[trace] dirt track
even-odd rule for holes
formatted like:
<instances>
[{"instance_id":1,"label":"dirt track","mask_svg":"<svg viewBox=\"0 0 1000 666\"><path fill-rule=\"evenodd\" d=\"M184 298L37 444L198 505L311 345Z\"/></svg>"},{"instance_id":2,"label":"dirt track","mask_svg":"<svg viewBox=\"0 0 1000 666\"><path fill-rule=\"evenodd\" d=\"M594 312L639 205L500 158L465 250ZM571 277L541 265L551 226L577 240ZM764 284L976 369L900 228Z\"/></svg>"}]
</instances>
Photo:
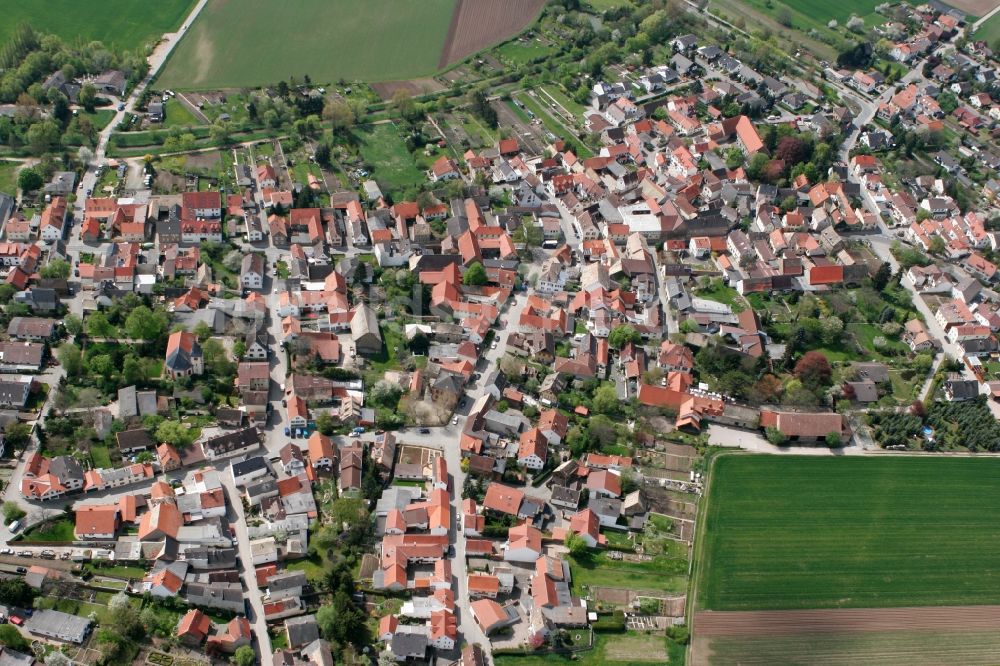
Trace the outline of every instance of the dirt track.
<instances>
[{"instance_id":1,"label":"dirt track","mask_svg":"<svg viewBox=\"0 0 1000 666\"><path fill-rule=\"evenodd\" d=\"M521 31L534 21L545 4L545 0L504 0L500 2L493 0L459 0L455 8L439 61L439 68L444 68L492 45L499 43Z\"/></svg>"},{"instance_id":2,"label":"dirt track","mask_svg":"<svg viewBox=\"0 0 1000 666\"><path fill-rule=\"evenodd\" d=\"M749 636L781 634L851 632L880 632L910 630L957 631L1000 630L1000 606L961 606L810 610L729 612L701 611L696 614L694 627L698 637L729 636Z\"/></svg>"}]
</instances>

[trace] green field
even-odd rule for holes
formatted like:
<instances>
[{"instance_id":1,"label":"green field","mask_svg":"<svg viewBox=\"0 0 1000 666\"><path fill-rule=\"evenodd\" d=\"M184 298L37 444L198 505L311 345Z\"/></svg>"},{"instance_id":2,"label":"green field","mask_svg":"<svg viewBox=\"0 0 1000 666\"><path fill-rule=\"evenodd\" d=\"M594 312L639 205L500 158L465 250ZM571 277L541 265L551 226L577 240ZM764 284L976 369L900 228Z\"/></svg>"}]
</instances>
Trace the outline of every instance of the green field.
<instances>
[{"instance_id":1,"label":"green field","mask_svg":"<svg viewBox=\"0 0 1000 666\"><path fill-rule=\"evenodd\" d=\"M165 117L161 127L168 129L175 127L188 127L203 124L195 116L187 106L175 98L170 98L164 105L164 111Z\"/></svg>"},{"instance_id":2,"label":"green field","mask_svg":"<svg viewBox=\"0 0 1000 666\"><path fill-rule=\"evenodd\" d=\"M174 32L195 4L195 0L161 0L157 2L139 2L135 0L102 0L98 2L82 2L78 0L4 0L3 5L3 19L0 23L0 43L5 42L19 24L28 23L41 32L54 34L73 43L100 40L106 45L128 50L139 48L159 38L164 32Z\"/></svg>"},{"instance_id":3,"label":"green field","mask_svg":"<svg viewBox=\"0 0 1000 666\"><path fill-rule=\"evenodd\" d=\"M16 191L17 173L20 169L20 163L0 160L0 191L12 196L16 195Z\"/></svg>"},{"instance_id":4,"label":"green field","mask_svg":"<svg viewBox=\"0 0 1000 666\"><path fill-rule=\"evenodd\" d=\"M516 65L522 65L531 62L537 58L545 57L553 53L556 49L551 45L544 45L536 38L523 37L506 43L496 48L494 52L501 60Z\"/></svg>"},{"instance_id":5,"label":"green field","mask_svg":"<svg viewBox=\"0 0 1000 666\"><path fill-rule=\"evenodd\" d=\"M711 478L707 517L701 525L699 607L714 610L754 610L810 608L990 604L1000 603L1000 530L995 519L1000 506L1000 460L928 457L882 458L827 458L736 455L717 458Z\"/></svg>"},{"instance_id":6,"label":"green field","mask_svg":"<svg viewBox=\"0 0 1000 666\"><path fill-rule=\"evenodd\" d=\"M687 576L688 564L684 546L678 542L670 542L670 547L667 553L654 557L651 561L639 562L626 562L607 559L606 553L593 551L571 558L572 587L574 594L585 596L590 588L594 586L645 591L649 592L682 593L687 587Z\"/></svg>"},{"instance_id":7,"label":"green field","mask_svg":"<svg viewBox=\"0 0 1000 666\"><path fill-rule=\"evenodd\" d=\"M854 664L878 664L882 666L922 666L934 664L995 664L1000 650L1000 636L995 632L954 632L900 631L889 632L782 635L747 637L714 637L706 642L714 665L738 664L742 666L781 664L808 664L815 666Z\"/></svg>"},{"instance_id":8,"label":"green field","mask_svg":"<svg viewBox=\"0 0 1000 666\"><path fill-rule=\"evenodd\" d=\"M299 0L292 9L287 4L262 0L215 0L206 6L167 64L158 82L161 87L184 89L205 89L247 87L269 84L294 76L300 80L306 74L318 83L331 83L341 79L379 81L406 79L436 72L456 0L384 0L377 2L362 0Z\"/></svg>"},{"instance_id":9,"label":"green field","mask_svg":"<svg viewBox=\"0 0 1000 666\"><path fill-rule=\"evenodd\" d=\"M426 181L426 177L407 148L404 138L393 123L368 126L354 131L358 140L362 158L372 168L371 177L375 179L386 192L397 193Z\"/></svg>"},{"instance_id":10,"label":"green field","mask_svg":"<svg viewBox=\"0 0 1000 666\"><path fill-rule=\"evenodd\" d=\"M1000 13L997 13L987 20L973 35L976 40L981 40L986 41L991 48L1000 40Z\"/></svg>"}]
</instances>

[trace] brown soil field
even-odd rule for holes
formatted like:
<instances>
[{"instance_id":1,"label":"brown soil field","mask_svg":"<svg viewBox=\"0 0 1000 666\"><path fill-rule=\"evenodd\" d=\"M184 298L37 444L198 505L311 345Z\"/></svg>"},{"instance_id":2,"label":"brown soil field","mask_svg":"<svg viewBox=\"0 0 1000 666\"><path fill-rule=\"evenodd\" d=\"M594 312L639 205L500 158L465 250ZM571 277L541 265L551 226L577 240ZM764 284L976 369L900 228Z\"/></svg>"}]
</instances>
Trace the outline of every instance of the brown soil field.
<instances>
[{"instance_id":1,"label":"brown soil field","mask_svg":"<svg viewBox=\"0 0 1000 666\"><path fill-rule=\"evenodd\" d=\"M441 91L445 87L439 82L432 78L422 78L402 81L383 82L371 84L372 89L385 101L389 101L398 90L403 90L412 96L416 96Z\"/></svg>"},{"instance_id":2,"label":"brown soil field","mask_svg":"<svg viewBox=\"0 0 1000 666\"><path fill-rule=\"evenodd\" d=\"M536 19L546 0L504 0L500 2L493 0L459 0L453 14L439 63L440 68L446 67L490 46L500 43L522 31Z\"/></svg>"},{"instance_id":3,"label":"brown soil field","mask_svg":"<svg viewBox=\"0 0 1000 666\"><path fill-rule=\"evenodd\" d=\"M836 609L774 611L700 611L696 615L694 628L699 635L714 636L729 636L835 632L872 632L914 630L1000 630L1000 605L984 606L960 606Z\"/></svg>"},{"instance_id":4,"label":"brown soil field","mask_svg":"<svg viewBox=\"0 0 1000 666\"><path fill-rule=\"evenodd\" d=\"M982 17L998 6L998 0L948 0L946 4L965 12L970 15L978 17Z\"/></svg>"},{"instance_id":5,"label":"brown soil field","mask_svg":"<svg viewBox=\"0 0 1000 666\"><path fill-rule=\"evenodd\" d=\"M690 664L694 666L737 664L752 666L774 663L779 657L782 663L841 666L859 663L876 663L897 666L919 666L948 663L977 664L995 664L999 643L997 631L1000 627L1000 606L963 606L959 607L924 607L869 609L834 609L795 611L728 612L703 611L696 614Z\"/></svg>"}]
</instances>

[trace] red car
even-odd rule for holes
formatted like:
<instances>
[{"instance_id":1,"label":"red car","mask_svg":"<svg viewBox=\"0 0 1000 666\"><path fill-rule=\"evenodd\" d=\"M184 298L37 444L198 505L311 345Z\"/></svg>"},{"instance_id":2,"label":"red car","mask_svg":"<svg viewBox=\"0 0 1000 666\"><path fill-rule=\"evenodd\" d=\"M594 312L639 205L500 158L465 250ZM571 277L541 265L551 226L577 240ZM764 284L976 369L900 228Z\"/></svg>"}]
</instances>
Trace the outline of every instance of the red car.
<instances>
[{"instance_id":1,"label":"red car","mask_svg":"<svg viewBox=\"0 0 1000 666\"><path fill-rule=\"evenodd\" d=\"M15 615L10 615L10 623L18 626L22 626L24 622L23 618Z\"/></svg>"}]
</instances>

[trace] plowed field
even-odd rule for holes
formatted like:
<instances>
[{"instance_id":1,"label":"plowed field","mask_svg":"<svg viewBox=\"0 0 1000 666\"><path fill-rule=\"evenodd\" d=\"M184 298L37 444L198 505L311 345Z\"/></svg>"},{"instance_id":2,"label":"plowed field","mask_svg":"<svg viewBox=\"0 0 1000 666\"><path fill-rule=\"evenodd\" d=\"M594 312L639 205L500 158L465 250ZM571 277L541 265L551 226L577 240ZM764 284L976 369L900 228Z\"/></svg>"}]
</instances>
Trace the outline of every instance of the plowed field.
<instances>
[{"instance_id":1,"label":"plowed field","mask_svg":"<svg viewBox=\"0 0 1000 666\"><path fill-rule=\"evenodd\" d=\"M546 0L504 0L500 2L493 0L459 0L454 12L439 63L439 68L443 68L488 47L502 42L520 32L535 20Z\"/></svg>"},{"instance_id":2,"label":"plowed field","mask_svg":"<svg viewBox=\"0 0 1000 666\"><path fill-rule=\"evenodd\" d=\"M924 607L877 609L835 609L800 611L726 612L699 612L696 617L697 630L692 651L693 666L728 664L757 665L780 663L834 666L853 664L871 664L907 666L921 666L933 664L996 664L1000 648L1000 606L968 606L964 607Z\"/></svg>"}]
</instances>

